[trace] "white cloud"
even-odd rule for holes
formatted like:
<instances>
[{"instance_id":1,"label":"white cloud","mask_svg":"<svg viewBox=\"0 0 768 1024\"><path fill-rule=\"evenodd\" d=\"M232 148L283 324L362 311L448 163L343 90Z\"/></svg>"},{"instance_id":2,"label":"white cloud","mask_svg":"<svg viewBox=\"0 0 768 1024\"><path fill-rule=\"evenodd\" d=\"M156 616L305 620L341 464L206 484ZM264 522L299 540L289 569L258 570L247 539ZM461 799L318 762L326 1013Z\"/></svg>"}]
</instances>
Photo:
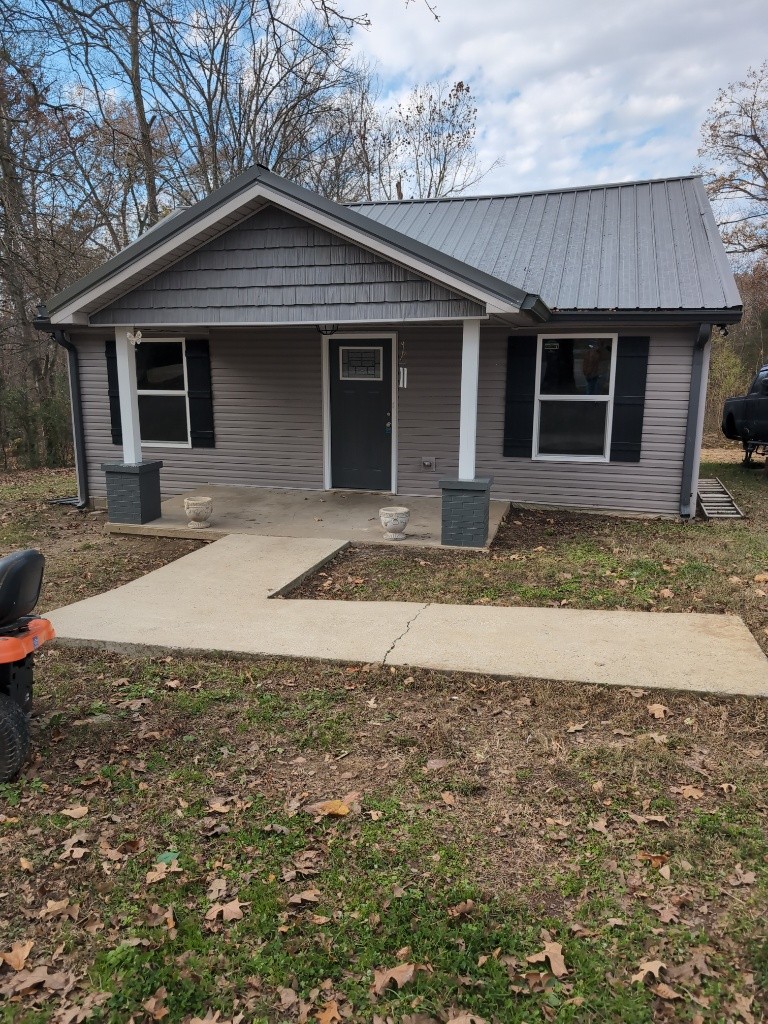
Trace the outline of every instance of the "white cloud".
<instances>
[{"instance_id":1,"label":"white cloud","mask_svg":"<svg viewBox=\"0 0 768 1024\"><path fill-rule=\"evenodd\" d=\"M372 29L356 33L356 47L377 62L386 88L395 96L414 83L442 77L469 82L478 105L478 148L486 164L501 162L474 190L480 192L511 191L688 173L697 161L698 127L721 86L743 77L748 66L759 64L768 53L768 25L764 0L602 0L473 0L434 0L441 20L435 23L423 0L405 6L401 0L368 0L364 5L372 19Z\"/></svg>"}]
</instances>

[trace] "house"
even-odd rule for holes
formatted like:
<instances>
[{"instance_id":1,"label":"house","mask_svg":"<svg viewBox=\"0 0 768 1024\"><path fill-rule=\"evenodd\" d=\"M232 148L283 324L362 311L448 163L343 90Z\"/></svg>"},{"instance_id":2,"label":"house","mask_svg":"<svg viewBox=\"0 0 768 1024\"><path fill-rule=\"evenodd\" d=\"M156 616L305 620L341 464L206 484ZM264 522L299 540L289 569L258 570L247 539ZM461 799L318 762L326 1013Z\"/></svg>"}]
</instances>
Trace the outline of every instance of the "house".
<instances>
[{"instance_id":1,"label":"house","mask_svg":"<svg viewBox=\"0 0 768 1024\"><path fill-rule=\"evenodd\" d=\"M68 346L81 500L108 501L110 519L140 523L159 516L159 498L212 483L320 490L334 488L443 496L443 541L462 544L484 543L489 495L516 502L682 517L694 515L711 332L741 317L741 302L702 182L695 176L500 196L337 205L257 166L192 207L176 211L109 261L53 298L37 324Z\"/></svg>"}]
</instances>

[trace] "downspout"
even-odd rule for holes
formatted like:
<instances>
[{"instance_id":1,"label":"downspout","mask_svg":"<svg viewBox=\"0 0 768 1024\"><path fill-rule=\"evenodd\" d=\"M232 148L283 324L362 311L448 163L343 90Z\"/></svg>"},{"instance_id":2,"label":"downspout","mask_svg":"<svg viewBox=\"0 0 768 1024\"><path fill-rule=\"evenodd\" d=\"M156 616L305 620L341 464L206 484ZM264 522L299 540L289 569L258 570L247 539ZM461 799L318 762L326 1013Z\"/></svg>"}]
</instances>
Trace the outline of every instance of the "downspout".
<instances>
[{"instance_id":1,"label":"downspout","mask_svg":"<svg viewBox=\"0 0 768 1024\"><path fill-rule=\"evenodd\" d=\"M701 322L694 346L685 440L680 501L680 514L683 519L692 519L696 513L696 493L698 485L698 465L700 458L709 364L709 351L708 346L711 336L712 324Z\"/></svg>"},{"instance_id":2,"label":"downspout","mask_svg":"<svg viewBox=\"0 0 768 1024\"><path fill-rule=\"evenodd\" d=\"M76 347L64 330L51 324L47 309L43 303L37 307L37 314L33 322L35 329L49 334L67 353L76 473L78 489L77 498L61 499L58 503L71 504L80 509L87 507L90 501L85 444L85 438L79 360L79 355Z\"/></svg>"}]
</instances>

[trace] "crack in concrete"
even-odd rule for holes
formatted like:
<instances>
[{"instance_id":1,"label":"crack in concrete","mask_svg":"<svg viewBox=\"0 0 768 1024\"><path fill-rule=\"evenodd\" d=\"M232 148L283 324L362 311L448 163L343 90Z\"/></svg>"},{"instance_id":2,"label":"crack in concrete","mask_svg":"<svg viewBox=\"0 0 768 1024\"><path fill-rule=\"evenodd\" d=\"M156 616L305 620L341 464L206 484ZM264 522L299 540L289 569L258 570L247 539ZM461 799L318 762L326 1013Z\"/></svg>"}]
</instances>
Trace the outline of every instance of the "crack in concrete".
<instances>
[{"instance_id":1,"label":"crack in concrete","mask_svg":"<svg viewBox=\"0 0 768 1024\"><path fill-rule=\"evenodd\" d=\"M421 606L413 617L409 619L403 632L395 638L391 645L385 653L381 664L387 664L387 660L394 650L397 645L408 633L412 625L416 620L429 606L429 604L425 604Z\"/></svg>"}]
</instances>

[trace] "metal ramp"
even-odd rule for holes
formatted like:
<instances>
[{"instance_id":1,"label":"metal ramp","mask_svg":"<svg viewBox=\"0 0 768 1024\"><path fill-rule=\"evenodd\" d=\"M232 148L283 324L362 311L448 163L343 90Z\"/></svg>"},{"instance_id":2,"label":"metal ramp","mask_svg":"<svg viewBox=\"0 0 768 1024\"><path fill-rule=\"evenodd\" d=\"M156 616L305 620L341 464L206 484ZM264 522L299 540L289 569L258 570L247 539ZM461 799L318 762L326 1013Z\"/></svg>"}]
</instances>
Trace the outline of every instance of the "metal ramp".
<instances>
[{"instance_id":1,"label":"metal ramp","mask_svg":"<svg viewBox=\"0 0 768 1024\"><path fill-rule=\"evenodd\" d=\"M722 483L719 478L700 478L698 486L698 500L702 513L706 519L725 519L744 518L744 514L736 504L732 495Z\"/></svg>"}]
</instances>

